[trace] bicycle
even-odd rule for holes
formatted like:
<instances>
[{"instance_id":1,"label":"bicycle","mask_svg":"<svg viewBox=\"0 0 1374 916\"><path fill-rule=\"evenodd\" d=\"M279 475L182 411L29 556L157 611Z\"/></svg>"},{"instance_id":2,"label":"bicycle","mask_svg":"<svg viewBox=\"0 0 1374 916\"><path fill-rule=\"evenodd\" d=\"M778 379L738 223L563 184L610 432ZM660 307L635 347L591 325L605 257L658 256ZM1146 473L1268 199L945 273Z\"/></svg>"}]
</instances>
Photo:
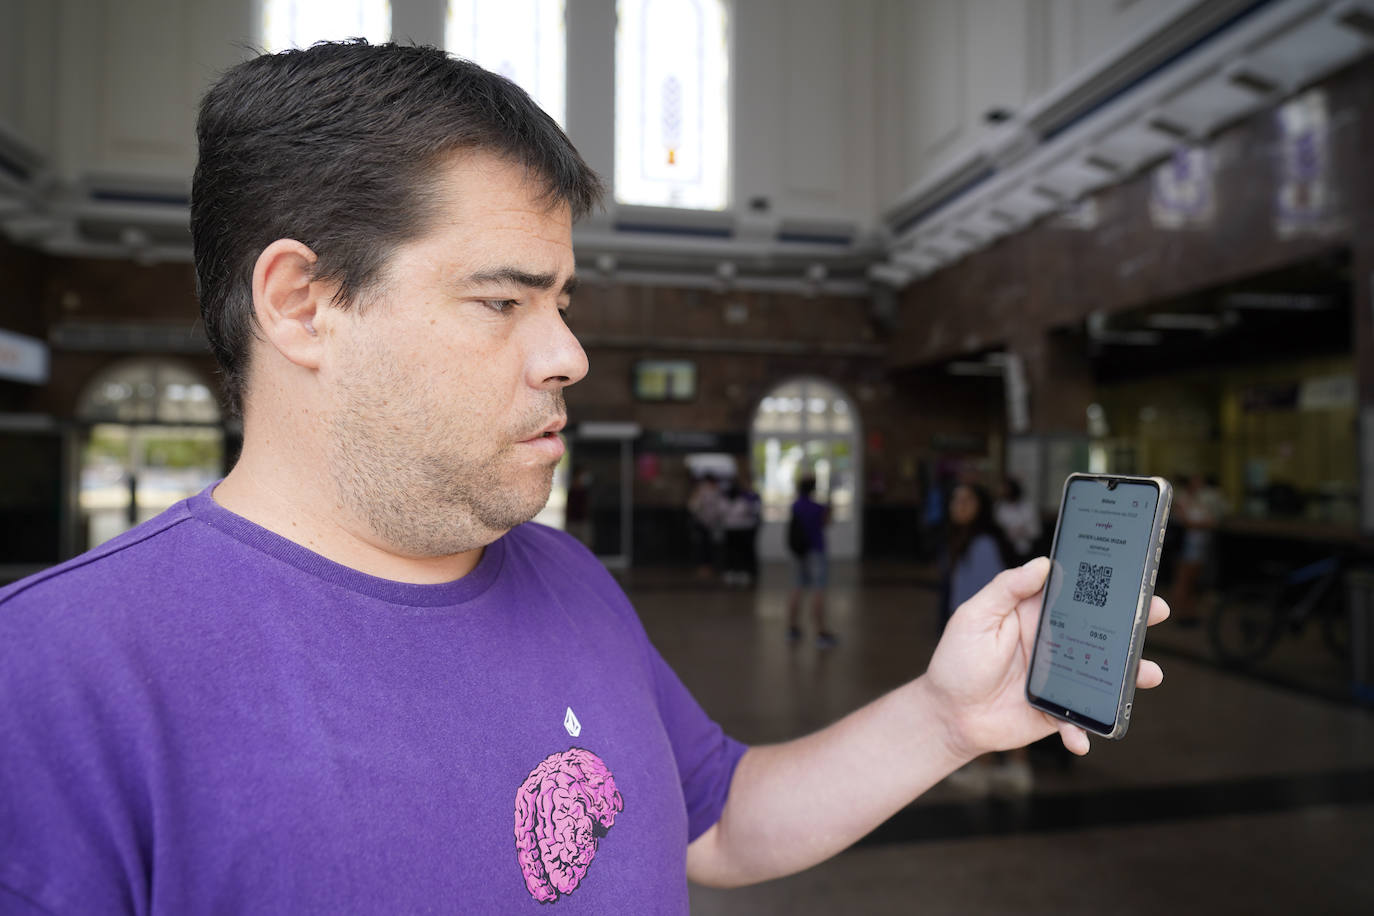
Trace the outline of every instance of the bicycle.
<instances>
[{"instance_id":1,"label":"bicycle","mask_svg":"<svg viewBox=\"0 0 1374 916\"><path fill-rule=\"evenodd\" d=\"M1335 554L1287 572L1272 573L1266 580L1246 582L1223 591L1208 616L1208 636L1213 651L1220 662L1237 667L1248 666L1263 658L1285 633L1300 634L1311 619L1321 618L1323 643L1341 661L1349 660L1349 636L1343 589L1344 575L1351 565L1347 557Z\"/></svg>"}]
</instances>

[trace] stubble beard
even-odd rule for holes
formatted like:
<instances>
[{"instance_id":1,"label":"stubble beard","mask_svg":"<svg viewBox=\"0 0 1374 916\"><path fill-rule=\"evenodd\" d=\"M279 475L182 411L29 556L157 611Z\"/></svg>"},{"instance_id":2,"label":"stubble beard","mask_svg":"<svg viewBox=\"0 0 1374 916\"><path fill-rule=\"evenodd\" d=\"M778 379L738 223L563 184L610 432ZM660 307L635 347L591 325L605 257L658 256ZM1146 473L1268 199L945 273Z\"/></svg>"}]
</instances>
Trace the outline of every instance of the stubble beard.
<instances>
[{"instance_id":1,"label":"stubble beard","mask_svg":"<svg viewBox=\"0 0 1374 916\"><path fill-rule=\"evenodd\" d=\"M518 419L503 443L493 449L491 429L452 428L455 424L442 424L409 393L408 381L397 379L394 384L379 385L372 392L350 385L330 423L330 467L342 506L390 550L411 557L449 556L482 547L538 514L549 498L556 462L539 469L516 463L515 436L532 434L529 428L564 412L562 391L551 393L549 402Z\"/></svg>"}]
</instances>

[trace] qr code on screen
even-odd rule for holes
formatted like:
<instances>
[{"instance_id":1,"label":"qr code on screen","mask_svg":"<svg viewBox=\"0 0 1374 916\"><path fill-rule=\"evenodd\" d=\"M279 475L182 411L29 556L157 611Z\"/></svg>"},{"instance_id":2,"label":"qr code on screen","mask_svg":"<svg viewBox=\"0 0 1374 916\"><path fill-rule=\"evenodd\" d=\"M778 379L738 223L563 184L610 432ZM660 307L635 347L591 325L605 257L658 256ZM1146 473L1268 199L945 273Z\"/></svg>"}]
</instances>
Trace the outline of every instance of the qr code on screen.
<instances>
[{"instance_id":1,"label":"qr code on screen","mask_svg":"<svg viewBox=\"0 0 1374 916\"><path fill-rule=\"evenodd\" d=\"M1105 606L1113 569L1108 566L1080 562L1073 597L1073 601L1100 607Z\"/></svg>"}]
</instances>

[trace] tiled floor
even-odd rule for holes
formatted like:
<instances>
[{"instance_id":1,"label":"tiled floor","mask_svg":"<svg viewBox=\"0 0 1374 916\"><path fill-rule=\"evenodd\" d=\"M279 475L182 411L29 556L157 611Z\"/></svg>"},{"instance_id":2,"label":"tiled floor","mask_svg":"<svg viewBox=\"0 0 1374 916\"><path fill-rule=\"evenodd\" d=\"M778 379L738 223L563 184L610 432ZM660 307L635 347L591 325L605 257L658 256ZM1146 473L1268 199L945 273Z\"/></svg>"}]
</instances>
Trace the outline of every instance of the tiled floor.
<instances>
[{"instance_id":1,"label":"tiled floor","mask_svg":"<svg viewBox=\"0 0 1374 916\"><path fill-rule=\"evenodd\" d=\"M693 888L693 912L699 916L744 913L1011 913L1168 912L1245 913L1374 912L1374 712L1322 696L1349 676L1338 661L1316 662L1300 649L1284 650L1255 678L1211 666L1198 630L1154 631L1145 649L1166 668L1165 686L1138 696L1130 734L1122 743L1096 742L1088 758L1071 760L1050 746L1036 755L1036 788L1025 801L970 800L939 785L854 849L804 874L752 888L725 892ZM784 641L786 570L768 568L758 589L725 589L678 573L634 572L624 582L656 644L704 706L732 734L751 743L783 740L822 726L924 670L935 641L935 597L928 572L916 568L839 566L834 571L829 607L844 644L831 652ZM1321 691L1303 686L1312 677L1326 685Z\"/></svg>"}]
</instances>

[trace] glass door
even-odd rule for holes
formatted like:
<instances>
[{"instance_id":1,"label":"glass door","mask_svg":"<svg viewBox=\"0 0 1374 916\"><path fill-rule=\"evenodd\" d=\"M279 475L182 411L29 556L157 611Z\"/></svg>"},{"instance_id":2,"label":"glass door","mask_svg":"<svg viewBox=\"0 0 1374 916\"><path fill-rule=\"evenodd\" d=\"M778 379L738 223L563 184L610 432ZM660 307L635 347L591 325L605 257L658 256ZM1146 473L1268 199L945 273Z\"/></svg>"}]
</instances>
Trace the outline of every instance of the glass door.
<instances>
[{"instance_id":1,"label":"glass door","mask_svg":"<svg viewBox=\"0 0 1374 916\"><path fill-rule=\"evenodd\" d=\"M598 558L610 569L627 569L632 563L633 528L633 443L640 434L639 425L627 423L581 423L572 442L570 467L585 489L585 516L587 523L583 535Z\"/></svg>"},{"instance_id":2,"label":"glass door","mask_svg":"<svg viewBox=\"0 0 1374 916\"><path fill-rule=\"evenodd\" d=\"M764 508L764 521L760 536L760 554L764 559L781 560L788 556L783 538L798 479L809 474L817 478L816 499L830 506L831 518L827 533L828 553L835 558L855 558L861 553L862 508L857 491L861 460L857 416L850 402L836 386L819 379L802 379L779 386L760 402L751 431L751 460Z\"/></svg>"}]
</instances>

